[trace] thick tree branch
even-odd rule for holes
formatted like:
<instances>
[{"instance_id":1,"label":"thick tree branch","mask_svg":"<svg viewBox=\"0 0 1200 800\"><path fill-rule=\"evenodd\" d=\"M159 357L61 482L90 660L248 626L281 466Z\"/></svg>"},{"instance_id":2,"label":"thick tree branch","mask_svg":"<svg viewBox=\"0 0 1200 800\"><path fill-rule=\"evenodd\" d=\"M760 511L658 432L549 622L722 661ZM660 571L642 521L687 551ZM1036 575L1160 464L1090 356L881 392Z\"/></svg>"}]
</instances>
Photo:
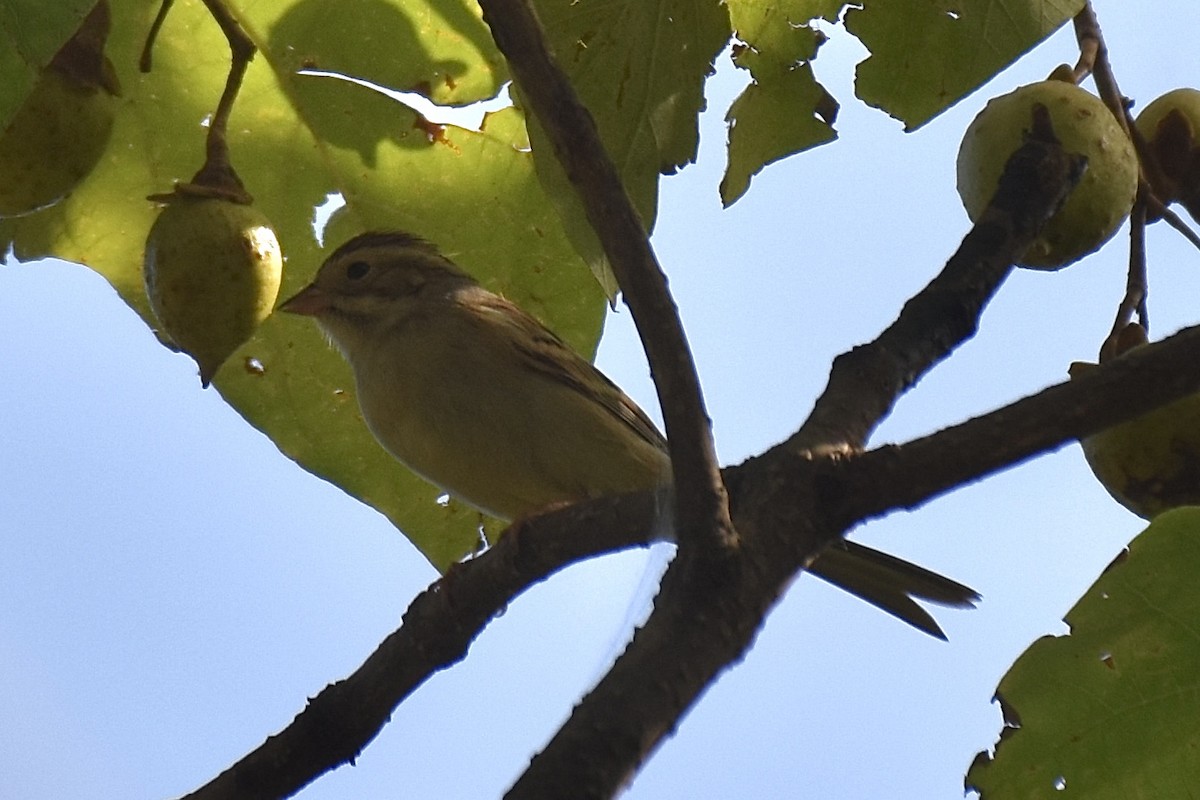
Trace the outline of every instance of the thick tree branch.
<instances>
[{"instance_id":1,"label":"thick tree branch","mask_svg":"<svg viewBox=\"0 0 1200 800\"><path fill-rule=\"evenodd\" d=\"M1010 273L1013 264L1036 237L1045 221L1058 209L1083 172L1084 160L1061 150L1044 107L1034 113L1031 139L1011 158L991 204L940 273L924 289L906 303L896 321L871 343L857 347L835 359L827 387L803 427L782 446L798 452L812 449L851 452L860 449L899 396L976 331L984 307Z\"/></svg>"},{"instance_id":2,"label":"thick tree branch","mask_svg":"<svg viewBox=\"0 0 1200 800\"><path fill-rule=\"evenodd\" d=\"M846 460L813 460L780 448L727 471L736 523L746 530L776 529L791 539L790 520L811 515L814 506L839 529L899 509L916 507L945 492L1200 390L1200 326L1139 349L1097 370L980 417L904 445L888 445ZM413 601L401 625L352 676L325 689L290 726L188 798L192 800L251 800L291 795L324 772L352 760L374 738L402 700L436 671L457 664L481 629L521 591L576 560L646 542L629 531L648 530L655 517L655 498L643 494L599 499L532 518L482 556L461 565ZM729 651L746 648L754 634L745 621L728 629L717 597L725 592L753 605L738 608L734 619L755 620L794 571L796 546L790 559L754 560L716 571L694 585L708 589L658 618L641 633L621 669L630 673L629 691L612 710L617 717L646 709L645 684L674 689L654 679L667 666L655 660L667 651L671 681L681 674L692 687L707 670L719 672ZM605 747L644 747L638 738L622 737L617 729ZM749 591L764 580L776 584L771 592ZM588 770L565 776L580 782ZM678 707L684 699L669 692ZM679 625L683 633L666 635Z\"/></svg>"},{"instance_id":3,"label":"thick tree branch","mask_svg":"<svg viewBox=\"0 0 1200 800\"><path fill-rule=\"evenodd\" d=\"M821 512L832 508L823 497L830 491L816 478L809 450L784 444L767 455L776 463L785 463L789 479L787 495L778 492L780 473L757 473L767 480L743 482L733 473L726 477L734 498L733 517L742 540L735 558L711 559L683 548L668 570L654 612L615 666L576 708L571 717L511 790L509 798L571 797L604 799L613 795L721 671L744 655L771 606L798 572L847 530L841 519ZM881 337L882 344L865 349L870 368L835 368L836 390L817 405L825 417L800 433L853 430L858 419L863 437L899 393L971 331L986 300L1079 179L1082 160L1064 153L1053 136L1046 108L1035 110L1032 138L1009 160L998 192L960 250L969 252L947 266L949 287L937 281L908 304L899 321ZM811 439L819 444L842 441Z\"/></svg>"},{"instance_id":4,"label":"thick tree branch","mask_svg":"<svg viewBox=\"0 0 1200 800\"><path fill-rule=\"evenodd\" d=\"M736 520L752 533L734 559L706 548L684 549L668 571L654 613L625 654L513 788L512 797L608 797L636 769L717 674L747 650L767 611L794 576L829 542L844 534L848 510L828 503L829 485L818 480L809 454L778 447L763 458L729 472L730 486L738 486ZM352 760L382 726L397 704L430 674L461 659L474 636L517 592L564 564L622 540L621 530L650 530L654 509L643 500L635 516L573 517L596 508L621 509L618 501L601 501L529 521L486 554L459 567L412 604L403 626L349 679L326 689L289 728L191 797L274 797L288 794L337 764ZM1018 221L1045 218L1070 185L1071 169L1045 170L1047 142L1032 141L1014 158L1002 190L968 240L1017 252L1036 234L1036 224ZM980 308L998 278L981 281L948 282L954 292L939 283L908 304L901 329L911 328L916 341L942 338L920 333L965 305L955 292L977 299L964 307ZM911 357L889 371L903 376L913 370ZM981 254L966 261L986 260L991 275L1007 273ZM883 347L877 359L901 358ZM892 393L907 384L902 380L888 384ZM786 500L773 491L786 481ZM913 347L896 338L901 354ZM555 532L539 533L543 524Z\"/></svg>"},{"instance_id":5,"label":"thick tree branch","mask_svg":"<svg viewBox=\"0 0 1200 800\"><path fill-rule=\"evenodd\" d=\"M712 437L694 361L665 278L648 241L647 233L623 186L618 171L603 146L592 117L549 52L544 33L528 0L480 0L484 17L521 90L521 96L544 129L570 182L578 191L587 216L609 260L644 345L659 397L670 447L677 499L675 522L682 547L694 540L715 549L730 544L734 537Z\"/></svg>"},{"instance_id":6,"label":"thick tree branch","mask_svg":"<svg viewBox=\"0 0 1200 800\"><path fill-rule=\"evenodd\" d=\"M907 304L898 321L875 342L839 359L812 421L787 444L726 472L734 520L744 536L738 549L684 547L668 571L652 617L614 667L512 789L510 797L611 797L722 670L745 653L771 606L798 571L851 525L895 508L916 505L944 491L1195 390L1200 380L1193 353L1200 333L1191 332L1145 349L1091 375L904 447L884 448L847 458L819 456L858 449L900 393L972 333L989 297L1071 185L1075 165L1041 136L1015 159L992 206L939 279ZM399 702L430 674L461 659L474 636L514 595L572 560L635 542L624 531L650 530L655 508L649 495L599 500L528 520L484 555L455 569L411 605L403 624L352 677L326 689L290 727L191 797L276 797L288 794L337 764L349 761L373 738ZM662 334L660 311L674 320L674 309L664 287L632 288L662 278L609 161L594 166L596 136L590 118L568 91L531 101L581 192L630 304L647 302L644 335L668 416L681 402L691 409L675 418L699 463L710 463L711 441L699 394L686 390L694 375L686 349L672 350L681 332ZM519 0L480 0L520 82L561 86L561 73L523 73L527 30L501 32L513 15L529 14ZM692 475L709 505L696 524L709 526L722 509L721 480L706 480L704 470ZM529 60L539 69L549 64L542 47ZM549 119L560 114L570 121L559 128Z\"/></svg>"},{"instance_id":7,"label":"thick tree branch","mask_svg":"<svg viewBox=\"0 0 1200 800\"><path fill-rule=\"evenodd\" d=\"M1139 348L1082 375L984 415L905 444L883 446L833 466L838 495L845 501L844 523L849 526L896 510L913 508L949 491L1142 414L1200 390L1200 371L1197 367L1200 350L1200 326L1195 326L1156 343Z\"/></svg>"}]
</instances>

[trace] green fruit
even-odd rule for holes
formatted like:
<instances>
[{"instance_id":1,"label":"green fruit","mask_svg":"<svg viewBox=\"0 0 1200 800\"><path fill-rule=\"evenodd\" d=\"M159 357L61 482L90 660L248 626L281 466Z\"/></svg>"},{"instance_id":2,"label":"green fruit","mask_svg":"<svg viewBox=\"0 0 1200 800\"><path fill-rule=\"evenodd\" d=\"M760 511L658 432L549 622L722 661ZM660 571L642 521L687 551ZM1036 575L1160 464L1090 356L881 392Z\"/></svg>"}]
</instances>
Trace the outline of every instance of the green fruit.
<instances>
[{"instance_id":1,"label":"green fruit","mask_svg":"<svg viewBox=\"0 0 1200 800\"><path fill-rule=\"evenodd\" d=\"M1136 127L1150 147L1159 174L1153 175L1155 193L1165 205L1179 201L1195 216L1200 210L1200 113L1200 91L1188 87L1170 91L1151 102L1137 117Z\"/></svg>"},{"instance_id":2,"label":"green fruit","mask_svg":"<svg viewBox=\"0 0 1200 800\"><path fill-rule=\"evenodd\" d=\"M1192 88L1179 88L1168 92L1154 100L1143 109L1136 119L1136 127L1149 142L1156 138L1160 124L1172 111L1179 111L1193 132L1200 130L1200 91Z\"/></svg>"},{"instance_id":3,"label":"green fruit","mask_svg":"<svg viewBox=\"0 0 1200 800\"><path fill-rule=\"evenodd\" d=\"M198 362L202 384L206 387L222 363L247 339L272 310L280 287L282 264L279 244L267 218L251 206L217 198L197 197L176 193L154 222L147 239L144 260L144 278L149 302L165 334Z\"/></svg>"},{"instance_id":4,"label":"green fruit","mask_svg":"<svg viewBox=\"0 0 1200 800\"><path fill-rule=\"evenodd\" d=\"M958 192L972 221L977 221L995 193L1007 159L1023 144L1024 136L1031 126L1033 106L1040 103L1048 109L1055 134L1068 152L1084 155L1089 160L1085 173L1060 210L1048 221L1039 237L1019 260L1021 266L1050 270L1059 269L1096 250L1114 234L1132 208L1138 181L1138 163L1132 143L1107 107L1097 97L1069 82L1049 80L1025 86L990 101L967 128L957 157Z\"/></svg>"},{"instance_id":5,"label":"green fruit","mask_svg":"<svg viewBox=\"0 0 1200 800\"><path fill-rule=\"evenodd\" d=\"M59 49L0 134L0 217L24 215L59 201L93 170L106 148L113 126L116 96L120 94L119 80L111 62L103 54L110 27L110 12L107 0L98 0L71 38Z\"/></svg>"},{"instance_id":6,"label":"green fruit","mask_svg":"<svg viewBox=\"0 0 1200 800\"><path fill-rule=\"evenodd\" d=\"M1165 510L1184 505L1200 505L1200 395L1192 395L1084 439L1082 445L1086 460L1099 481L1116 500L1132 512L1148 520Z\"/></svg>"},{"instance_id":7,"label":"green fruit","mask_svg":"<svg viewBox=\"0 0 1200 800\"><path fill-rule=\"evenodd\" d=\"M1200 505L1200 394L1194 394L1083 439L1081 443L1086 460L1096 477L1115 500L1134 513L1148 520L1168 509L1186 505ZM1114 353L1127 352L1145 341L1144 332L1139 326L1131 325L1116 344ZM1079 362L1071 365L1071 376L1075 379L1097 365Z\"/></svg>"},{"instance_id":8,"label":"green fruit","mask_svg":"<svg viewBox=\"0 0 1200 800\"><path fill-rule=\"evenodd\" d=\"M0 218L30 213L60 200L91 172L105 150L112 129L116 99L101 87L78 84L59 69L47 68L0 136Z\"/></svg>"}]
</instances>

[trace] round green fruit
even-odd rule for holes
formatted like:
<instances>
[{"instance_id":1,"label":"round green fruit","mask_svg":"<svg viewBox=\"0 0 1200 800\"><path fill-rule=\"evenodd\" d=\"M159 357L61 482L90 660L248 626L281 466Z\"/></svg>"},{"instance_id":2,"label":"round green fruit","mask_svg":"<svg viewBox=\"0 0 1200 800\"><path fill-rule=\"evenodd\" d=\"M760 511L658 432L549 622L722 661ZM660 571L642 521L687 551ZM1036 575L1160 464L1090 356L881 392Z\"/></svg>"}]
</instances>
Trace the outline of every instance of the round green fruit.
<instances>
[{"instance_id":1,"label":"round green fruit","mask_svg":"<svg viewBox=\"0 0 1200 800\"><path fill-rule=\"evenodd\" d=\"M273 309L281 281L282 263L280 247L270 223L263 214L251 206L217 198L195 197L177 193L160 213L147 236L144 259L144 278L150 305L166 336L198 362L202 384L206 387L222 363L248 338Z\"/></svg>"},{"instance_id":2,"label":"round green fruit","mask_svg":"<svg viewBox=\"0 0 1200 800\"><path fill-rule=\"evenodd\" d=\"M1136 127L1148 144L1154 157L1159 174L1150 176L1155 181L1154 192L1164 204L1180 201L1194 216L1200 207L1200 91L1190 88L1180 88L1168 92L1153 101L1136 118Z\"/></svg>"},{"instance_id":3,"label":"round green fruit","mask_svg":"<svg viewBox=\"0 0 1200 800\"><path fill-rule=\"evenodd\" d=\"M113 124L116 98L98 86L80 84L58 69L48 68L42 74L29 95L0 135L0 217L20 216L58 202L92 171L106 148Z\"/></svg>"},{"instance_id":4,"label":"round green fruit","mask_svg":"<svg viewBox=\"0 0 1200 800\"><path fill-rule=\"evenodd\" d=\"M1055 134L1068 152L1084 155L1088 160L1086 171L1059 211L1046 224L1040 236L1020 258L1020 265L1050 271L1069 265L1099 248L1115 233L1132 208L1138 181L1138 163L1132 143L1107 107L1097 97L1069 82L1049 80L1024 86L1008 94L992 99L970 124L964 136L957 159L958 192L972 222L977 220L993 197L1008 158L1023 144L1025 135L1031 126L1033 107L1039 103L1048 109Z\"/></svg>"},{"instance_id":5,"label":"round green fruit","mask_svg":"<svg viewBox=\"0 0 1200 800\"><path fill-rule=\"evenodd\" d=\"M1166 93L1151 102L1137 115L1136 124L1139 131L1149 142L1157 138L1159 126L1168 115L1176 111L1181 114L1193 133L1200 129L1200 90L1189 88L1179 88Z\"/></svg>"},{"instance_id":6,"label":"round green fruit","mask_svg":"<svg viewBox=\"0 0 1200 800\"><path fill-rule=\"evenodd\" d=\"M1085 459L1096 477L1114 499L1134 513L1148 520L1169 509L1187 505L1200 505L1200 394L1194 394L1083 439L1081 443ZM1078 362L1071 366L1071 377L1076 378L1094 368L1094 364ZM1126 352L1140 344L1135 337L1124 337L1126 342L1117 344L1116 352Z\"/></svg>"},{"instance_id":7,"label":"round green fruit","mask_svg":"<svg viewBox=\"0 0 1200 800\"><path fill-rule=\"evenodd\" d=\"M1200 395L1192 395L1084 439L1082 445L1086 460L1099 481L1120 504L1148 520L1168 509L1185 505L1200 505Z\"/></svg>"}]
</instances>

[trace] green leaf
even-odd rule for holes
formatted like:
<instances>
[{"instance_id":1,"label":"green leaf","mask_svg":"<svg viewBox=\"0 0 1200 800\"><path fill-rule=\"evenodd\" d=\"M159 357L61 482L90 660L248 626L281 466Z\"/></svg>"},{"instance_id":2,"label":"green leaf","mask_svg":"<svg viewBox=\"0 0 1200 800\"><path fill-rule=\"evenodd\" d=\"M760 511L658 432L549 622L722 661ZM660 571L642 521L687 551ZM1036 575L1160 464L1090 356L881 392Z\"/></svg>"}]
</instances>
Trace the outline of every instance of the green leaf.
<instances>
[{"instance_id":1,"label":"green leaf","mask_svg":"<svg viewBox=\"0 0 1200 800\"><path fill-rule=\"evenodd\" d=\"M744 44L755 59L761 59L776 67L788 68L813 59L825 38L812 23L819 19L835 21L846 3L842 0L729 0L730 17L737 39ZM751 70L759 77L747 55L743 53L734 58L738 65Z\"/></svg>"},{"instance_id":2,"label":"green leaf","mask_svg":"<svg viewBox=\"0 0 1200 800\"><path fill-rule=\"evenodd\" d=\"M1196 591L1195 569L1200 562L1200 507L1183 507L1162 514L1130 544L1128 554L1114 562L1068 614L1069 636L1039 638L1018 660L1001 681L997 694L1011 723L1002 733L993 759L981 753L967 775L967 786L979 790L983 800L1083 797L1091 799L1190 797L1200 779L1200 612L1200 592Z\"/></svg>"},{"instance_id":3,"label":"green leaf","mask_svg":"<svg viewBox=\"0 0 1200 800\"><path fill-rule=\"evenodd\" d=\"M271 26L267 47L277 72L288 74L303 70L329 71L362 79L393 90L419 93L442 105L459 105L493 97L508 78L505 65L474 5L450 0L419 2L415 0L338 0L335 14L330 4L321 0L290 1L273 3L286 9Z\"/></svg>"},{"instance_id":4,"label":"green leaf","mask_svg":"<svg viewBox=\"0 0 1200 800\"><path fill-rule=\"evenodd\" d=\"M837 0L792 0L778 3L764 0L734 0L730 4L731 18L739 44L734 46L734 64L750 72L753 79L727 112L726 120L729 124L728 164L719 189L724 206L731 205L748 190L752 176L774 161L836 139L832 125L838 110L837 102L815 79L809 64L826 38L812 23L819 18L835 20L844 3Z\"/></svg>"},{"instance_id":5,"label":"green leaf","mask_svg":"<svg viewBox=\"0 0 1200 800\"><path fill-rule=\"evenodd\" d=\"M768 164L793 154L835 140L836 134L832 127L838 108L836 100L816 82L809 65L805 64L754 82L736 99L725 118L730 125L727 169L720 186L721 200L726 207L739 199L748 189L752 177Z\"/></svg>"},{"instance_id":6,"label":"green leaf","mask_svg":"<svg viewBox=\"0 0 1200 800\"><path fill-rule=\"evenodd\" d=\"M0 0L0 77L0 131L4 128L20 106L42 70L79 27L84 18L95 4L97 0Z\"/></svg>"},{"instance_id":7,"label":"green leaf","mask_svg":"<svg viewBox=\"0 0 1200 800\"><path fill-rule=\"evenodd\" d=\"M1084 0L864 0L861 9L848 10L844 24L872 53L856 67L856 88L859 98L904 122L907 130L913 131L974 90L1071 19L1084 6Z\"/></svg>"},{"instance_id":8,"label":"green leaf","mask_svg":"<svg viewBox=\"0 0 1200 800\"><path fill-rule=\"evenodd\" d=\"M567 239L557 213L537 180L520 111L509 109L488 116L481 132L428 126L417 114L379 91L336 78L295 74L299 66L346 71L405 89L420 88L447 102L467 102L493 93L506 77L477 9L464 3L361 0L333 5L315 0L249 0L228 3L261 50L251 65L231 119L229 140L233 163L259 207L272 220L285 255L283 298L309 281L327 250L364 229L393 228L416 233L434 242L488 286L523 306L585 354L593 351L604 316L604 296ZM153 71L141 75L136 64L154 9L140 0L115 0L108 53L124 86L108 150L92 174L63 202L24 218L0 221L0 249L12 242L22 260L51 255L86 264L105 276L128 304L154 328L141 276L142 248L157 208L145 198L193 175L203 161L206 119L216 107L229 65L229 47L199 0L176 0L155 48ZM233 407L302 466L382 511L441 569L479 545L480 514L456 503L438 504L439 491L400 466L377 445L360 418L349 368L308 320L273 314L217 374L214 384ZM329 224L322 248L313 229L314 209L336 192L348 202ZM339 22L362 14L345 30Z\"/></svg>"},{"instance_id":9,"label":"green leaf","mask_svg":"<svg viewBox=\"0 0 1200 800\"><path fill-rule=\"evenodd\" d=\"M626 0L604 3L565 3L542 0L536 4L552 48L596 122L599 133L648 232L655 220L659 174L672 172L695 160L698 144L698 114L704 108L703 83L713 71L713 61L729 40L730 26L727 8L717 0ZM539 177L559 208L571 238L611 297L615 295L616 283L580 205L539 126L530 123L530 135Z\"/></svg>"}]
</instances>

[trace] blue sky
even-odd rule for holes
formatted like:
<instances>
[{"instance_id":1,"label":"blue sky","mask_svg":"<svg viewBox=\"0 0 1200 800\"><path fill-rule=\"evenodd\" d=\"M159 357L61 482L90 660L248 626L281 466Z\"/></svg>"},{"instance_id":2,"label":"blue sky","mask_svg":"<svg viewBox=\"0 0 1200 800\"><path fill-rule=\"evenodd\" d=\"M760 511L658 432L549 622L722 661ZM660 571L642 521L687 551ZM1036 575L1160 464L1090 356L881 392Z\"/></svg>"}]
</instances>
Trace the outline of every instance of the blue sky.
<instances>
[{"instance_id":1,"label":"blue sky","mask_svg":"<svg viewBox=\"0 0 1200 800\"><path fill-rule=\"evenodd\" d=\"M410 599L435 577L431 568L385 519L289 462L197 380L192 362L163 348L100 277L71 264L0 266L0 271L0 503L0 734L0 798L174 797L200 785L288 722L321 687L350 673L396 624ZM1143 523L1107 498L1073 445L927 505L865 526L853 535L977 587L986 599L977 611L938 611L951 642L936 642L808 576L802 576L772 614L748 658L717 681L635 781L626 797L954 798L974 752L992 746L1002 721L990 695L1009 664L1036 636L1064 633L1061 616ZM783 439L798 426L825 382L831 357L877 334L948 258L969 226L954 189L954 159L960 135L987 97L1043 77L1076 53L1069 26L983 89L914 134L852 98L851 69L863 52L836 38L817 59L817 75L842 102L839 142L766 169L740 203L723 212L717 197L725 137L722 117L742 79L724 68L709 86L700 164L664 181L655 245L672 283L699 366L722 461L733 464ZM643 553L580 564L520 597L475 643L465 663L435 677L401 708L356 764L320 779L301 798L497 797L624 644L629 619L648 604ZM1092 360L1121 296L1126 258L1124 228L1107 249L1058 274L1018 271L984 314L981 333L901 401L874 442L905 441L1064 380L1071 360ZM1123 91L1143 104L1172 87L1200 84L1194 46L1200 8L1180 0L1158 4L1153 15L1131 3L1096 2ZM1159 224L1149 231L1153 337L1196 323L1200 258ZM655 396L627 313L610 319L598 360L602 368L650 410Z\"/></svg>"}]
</instances>

